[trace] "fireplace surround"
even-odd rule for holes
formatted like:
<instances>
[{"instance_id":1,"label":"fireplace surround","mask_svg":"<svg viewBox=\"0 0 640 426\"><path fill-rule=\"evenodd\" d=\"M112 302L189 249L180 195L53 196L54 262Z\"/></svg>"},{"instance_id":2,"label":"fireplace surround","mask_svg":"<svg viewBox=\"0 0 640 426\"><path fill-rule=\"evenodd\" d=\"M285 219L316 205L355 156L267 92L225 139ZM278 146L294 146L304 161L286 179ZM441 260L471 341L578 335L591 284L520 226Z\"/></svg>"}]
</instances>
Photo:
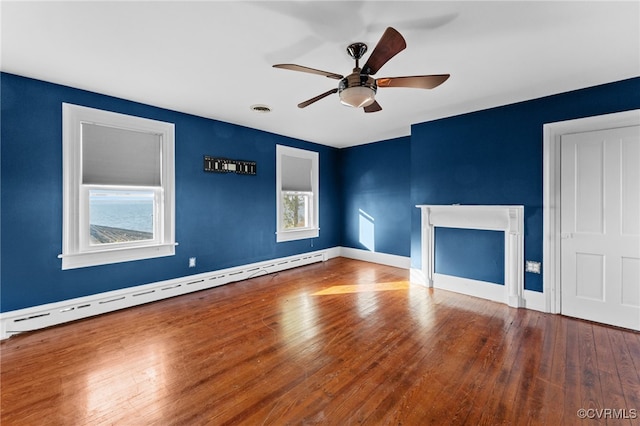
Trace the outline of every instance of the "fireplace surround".
<instances>
[{"instance_id":1,"label":"fireplace surround","mask_svg":"<svg viewBox=\"0 0 640 426\"><path fill-rule=\"evenodd\" d=\"M524 221L524 206L520 205L416 205L421 211L421 270L427 286L454 291L505 303L513 307L524 307L523 295L524 291L524 239L523 235ZM434 232L436 227L441 227L500 231L504 232L504 285L497 284L440 274L435 272L435 243Z\"/></svg>"}]
</instances>

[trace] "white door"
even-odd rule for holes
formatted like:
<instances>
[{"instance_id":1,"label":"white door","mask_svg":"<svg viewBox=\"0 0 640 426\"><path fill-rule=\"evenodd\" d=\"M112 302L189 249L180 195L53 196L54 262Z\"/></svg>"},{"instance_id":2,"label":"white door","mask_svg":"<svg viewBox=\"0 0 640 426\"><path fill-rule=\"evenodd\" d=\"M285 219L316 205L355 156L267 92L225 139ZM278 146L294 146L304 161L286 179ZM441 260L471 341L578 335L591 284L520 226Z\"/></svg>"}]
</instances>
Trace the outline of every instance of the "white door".
<instances>
[{"instance_id":1,"label":"white door","mask_svg":"<svg viewBox=\"0 0 640 426\"><path fill-rule=\"evenodd\" d=\"M640 125L613 129L563 135L561 141L561 309L562 314L622 327L640 330Z\"/></svg>"}]
</instances>

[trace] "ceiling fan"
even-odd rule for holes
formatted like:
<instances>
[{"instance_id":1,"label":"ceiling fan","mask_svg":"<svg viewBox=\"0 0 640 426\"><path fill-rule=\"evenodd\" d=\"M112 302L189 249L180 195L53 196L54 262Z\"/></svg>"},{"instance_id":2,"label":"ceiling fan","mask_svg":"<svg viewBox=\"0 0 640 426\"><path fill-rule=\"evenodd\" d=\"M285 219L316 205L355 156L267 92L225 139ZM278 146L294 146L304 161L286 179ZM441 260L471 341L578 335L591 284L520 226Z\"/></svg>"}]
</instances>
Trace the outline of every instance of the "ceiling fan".
<instances>
[{"instance_id":1,"label":"ceiling fan","mask_svg":"<svg viewBox=\"0 0 640 426\"><path fill-rule=\"evenodd\" d=\"M392 27L388 27L383 34L364 66L360 69L359 62L367 50L367 45L360 42L350 44L347 48L347 52L355 61L355 69L347 76L294 64L277 64L272 67L321 75L333 79L340 80L338 87L327 91L317 96L298 104L298 108L304 108L317 101L335 93L339 94L341 102L345 105L357 108L363 107L365 113L376 112L383 109L375 99L375 95L379 87L402 87L428 89L434 88L445 82L451 76L447 74L414 76L371 78L379 69L398 53L406 48L406 41L399 32Z\"/></svg>"}]
</instances>

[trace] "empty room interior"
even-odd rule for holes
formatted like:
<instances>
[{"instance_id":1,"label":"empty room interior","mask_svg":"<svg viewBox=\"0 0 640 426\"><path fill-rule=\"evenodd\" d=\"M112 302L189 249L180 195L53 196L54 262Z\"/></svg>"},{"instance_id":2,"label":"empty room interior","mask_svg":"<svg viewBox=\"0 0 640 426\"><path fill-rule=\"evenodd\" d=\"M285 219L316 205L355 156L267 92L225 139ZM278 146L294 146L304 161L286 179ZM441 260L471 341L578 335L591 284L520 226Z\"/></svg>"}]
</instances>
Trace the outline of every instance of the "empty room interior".
<instances>
[{"instance_id":1,"label":"empty room interior","mask_svg":"<svg viewBox=\"0 0 640 426\"><path fill-rule=\"evenodd\" d=\"M0 423L4 425L433 425L482 425L638 424L640 417L640 1L7 1L0 2L1 37L0 86Z\"/></svg>"}]
</instances>

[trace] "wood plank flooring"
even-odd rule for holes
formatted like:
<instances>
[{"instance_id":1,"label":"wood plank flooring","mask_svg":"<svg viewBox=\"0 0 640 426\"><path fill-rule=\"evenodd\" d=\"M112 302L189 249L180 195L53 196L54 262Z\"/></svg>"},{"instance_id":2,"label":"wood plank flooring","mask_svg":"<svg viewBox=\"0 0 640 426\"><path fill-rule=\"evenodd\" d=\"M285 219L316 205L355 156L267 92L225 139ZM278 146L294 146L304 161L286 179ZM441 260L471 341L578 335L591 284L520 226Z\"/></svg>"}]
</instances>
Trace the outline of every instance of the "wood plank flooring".
<instances>
[{"instance_id":1,"label":"wood plank flooring","mask_svg":"<svg viewBox=\"0 0 640 426\"><path fill-rule=\"evenodd\" d=\"M1 343L1 425L496 425L631 425L640 423L640 334L570 318L521 309L453 293L409 285L407 270L339 258L324 262L9 338ZM579 409L588 410L584 420L579 417Z\"/></svg>"}]
</instances>

